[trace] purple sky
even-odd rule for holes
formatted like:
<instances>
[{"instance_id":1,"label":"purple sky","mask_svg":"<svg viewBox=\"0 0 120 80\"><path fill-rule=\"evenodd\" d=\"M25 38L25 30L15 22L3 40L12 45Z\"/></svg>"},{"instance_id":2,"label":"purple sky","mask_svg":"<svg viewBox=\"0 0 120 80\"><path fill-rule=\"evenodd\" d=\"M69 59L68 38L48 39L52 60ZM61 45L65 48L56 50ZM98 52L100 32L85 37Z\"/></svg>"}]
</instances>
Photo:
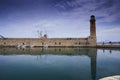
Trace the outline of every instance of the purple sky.
<instances>
[{"instance_id":1,"label":"purple sky","mask_svg":"<svg viewBox=\"0 0 120 80\"><path fill-rule=\"evenodd\" d=\"M96 16L97 36L98 41L120 41L120 0L0 0L0 35L2 35L9 38L15 38L15 37L19 38L23 37L32 38L30 37L36 38L38 37L37 30L42 31L44 35L46 32L48 35L48 37L53 38L58 37L56 38L65 37L73 37L77 38L82 37L87 37L89 36L90 28L89 22L91 14Z\"/></svg>"}]
</instances>

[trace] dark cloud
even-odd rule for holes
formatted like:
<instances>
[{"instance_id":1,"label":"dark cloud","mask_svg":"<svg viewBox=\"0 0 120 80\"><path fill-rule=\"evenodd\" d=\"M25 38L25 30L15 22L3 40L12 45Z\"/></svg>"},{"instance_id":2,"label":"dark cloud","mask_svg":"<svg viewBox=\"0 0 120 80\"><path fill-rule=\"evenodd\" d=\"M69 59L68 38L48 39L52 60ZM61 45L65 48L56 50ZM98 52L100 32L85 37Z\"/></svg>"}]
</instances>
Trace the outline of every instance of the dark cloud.
<instances>
[{"instance_id":1,"label":"dark cloud","mask_svg":"<svg viewBox=\"0 0 120 80\"><path fill-rule=\"evenodd\" d=\"M119 4L120 6L120 0L0 0L0 15L1 19L3 17L8 17L12 15L10 14L15 15L20 15L24 17L23 15L29 16L27 15L34 15L32 16L37 17L38 15L42 16L46 15L44 16L51 15L51 16L57 13L55 11L57 10L58 12L67 14L72 17L72 16L76 16L77 17L81 15L82 16L87 16L87 17L91 15L92 14L96 15L101 21L107 21L107 22L119 20L120 19L119 15L120 17L120 9Z\"/></svg>"},{"instance_id":2,"label":"dark cloud","mask_svg":"<svg viewBox=\"0 0 120 80\"><path fill-rule=\"evenodd\" d=\"M19 12L32 11L33 9L33 12L38 13L40 12L47 13L45 12L52 13L50 12L54 13L53 8L53 7L57 9L60 12L66 12L66 13L68 12L69 14L74 13L79 13L79 15L84 14L94 14L98 16L98 17L103 17L106 13L108 16L106 17L114 15L115 17L115 13L118 17L120 13L119 8L120 10L119 4L120 6L120 0L0 0L0 12L1 12L0 14L3 15L15 12ZM102 14L103 12L103 16ZM70 12L72 13L69 13ZM101 16L100 15L101 13Z\"/></svg>"},{"instance_id":3,"label":"dark cloud","mask_svg":"<svg viewBox=\"0 0 120 80\"><path fill-rule=\"evenodd\" d=\"M45 6L54 4L59 2L59 0L0 0L0 6L9 7L7 8L14 7L27 7L27 6L31 7L39 5L39 6L43 5L42 6L44 5Z\"/></svg>"},{"instance_id":4,"label":"dark cloud","mask_svg":"<svg viewBox=\"0 0 120 80\"><path fill-rule=\"evenodd\" d=\"M85 15L93 14L99 17L102 17L97 19L105 19L101 21L111 21L115 20L113 21L120 19L120 9L119 4L120 6L120 1L118 0L68 0L64 1L61 1L61 3L56 4L55 8L56 7L61 13L66 13L67 15L67 13L72 15L73 13L73 16L76 16L75 13L79 13L78 14L77 16L82 15L80 16Z\"/></svg>"},{"instance_id":5,"label":"dark cloud","mask_svg":"<svg viewBox=\"0 0 120 80\"><path fill-rule=\"evenodd\" d=\"M55 4L60 1L56 0L0 0L0 11L5 11L6 10L10 11L11 10L15 11L20 10L26 10L39 9L53 7L51 6Z\"/></svg>"},{"instance_id":6,"label":"dark cloud","mask_svg":"<svg viewBox=\"0 0 120 80\"><path fill-rule=\"evenodd\" d=\"M53 6L55 4L60 1L58 0L0 0L0 17L3 19L7 19L8 21L8 18L13 20L14 19L22 19L20 18L24 19L27 18L25 19L32 18L47 17L52 14L54 15L55 14L55 10Z\"/></svg>"}]
</instances>

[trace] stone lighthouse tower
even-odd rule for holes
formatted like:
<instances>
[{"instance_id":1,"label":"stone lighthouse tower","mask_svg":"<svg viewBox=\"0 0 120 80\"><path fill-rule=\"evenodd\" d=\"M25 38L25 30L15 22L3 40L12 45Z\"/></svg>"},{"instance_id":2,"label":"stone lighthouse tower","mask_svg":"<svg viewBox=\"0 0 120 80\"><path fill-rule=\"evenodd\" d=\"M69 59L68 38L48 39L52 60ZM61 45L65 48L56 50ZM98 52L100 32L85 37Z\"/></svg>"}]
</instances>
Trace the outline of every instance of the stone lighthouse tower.
<instances>
[{"instance_id":1,"label":"stone lighthouse tower","mask_svg":"<svg viewBox=\"0 0 120 80\"><path fill-rule=\"evenodd\" d=\"M95 24L96 20L94 15L93 14L90 18L90 37L92 44L96 45L96 22Z\"/></svg>"}]
</instances>

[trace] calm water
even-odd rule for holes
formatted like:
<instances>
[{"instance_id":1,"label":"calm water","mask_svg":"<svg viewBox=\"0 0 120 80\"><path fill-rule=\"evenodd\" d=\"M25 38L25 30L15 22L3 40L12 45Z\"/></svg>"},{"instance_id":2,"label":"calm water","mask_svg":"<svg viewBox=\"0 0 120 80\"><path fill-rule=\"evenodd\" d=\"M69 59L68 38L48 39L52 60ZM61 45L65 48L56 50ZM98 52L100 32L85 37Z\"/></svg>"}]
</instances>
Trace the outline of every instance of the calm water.
<instances>
[{"instance_id":1,"label":"calm water","mask_svg":"<svg viewBox=\"0 0 120 80\"><path fill-rule=\"evenodd\" d=\"M38 48L28 49L30 48L25 49L7 48L0 48L0 80L96 80L103 77L114 75L120 75L120 49L105 49L87 48L47 48L49 49Z\"/></svg>"}]
</instances>

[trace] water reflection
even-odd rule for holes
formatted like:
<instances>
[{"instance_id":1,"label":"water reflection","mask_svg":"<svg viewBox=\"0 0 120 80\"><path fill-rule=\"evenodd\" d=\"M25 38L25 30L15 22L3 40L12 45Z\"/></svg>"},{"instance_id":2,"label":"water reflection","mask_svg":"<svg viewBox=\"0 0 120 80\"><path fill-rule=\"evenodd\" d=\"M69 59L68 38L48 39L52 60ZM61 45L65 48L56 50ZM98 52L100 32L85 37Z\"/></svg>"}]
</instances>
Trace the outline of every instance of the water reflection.
<instances>
[{"instance_id":1,"label":"water reflection","mask_svg":"<svg viewBox=\"0 0 120 80\"><path fill-rule=\"evenodd\" d=\"M9 55L13 55L11 54L15 55L13 54L18 55L37 55L37 60L39 59L38 57L42 55L60 55L75 56L85 56L89 57L90 61L90 64L89 64L91 68L89 69L91 69L91 73L90 76L91 74L91 79L89 80L93 79L91 80L96 80L97 69L95 68L97 68L96 63L97 65L97 50L99 49L93 48L28 48L24 49L12 48L0 48L0 55L6 55L4 56ZM98 50L103 50L103 54L104 53L107 51L109 51L109 53L113 53L112 52L113 49L100 49Z\"/></svg>"}]
</instances>

